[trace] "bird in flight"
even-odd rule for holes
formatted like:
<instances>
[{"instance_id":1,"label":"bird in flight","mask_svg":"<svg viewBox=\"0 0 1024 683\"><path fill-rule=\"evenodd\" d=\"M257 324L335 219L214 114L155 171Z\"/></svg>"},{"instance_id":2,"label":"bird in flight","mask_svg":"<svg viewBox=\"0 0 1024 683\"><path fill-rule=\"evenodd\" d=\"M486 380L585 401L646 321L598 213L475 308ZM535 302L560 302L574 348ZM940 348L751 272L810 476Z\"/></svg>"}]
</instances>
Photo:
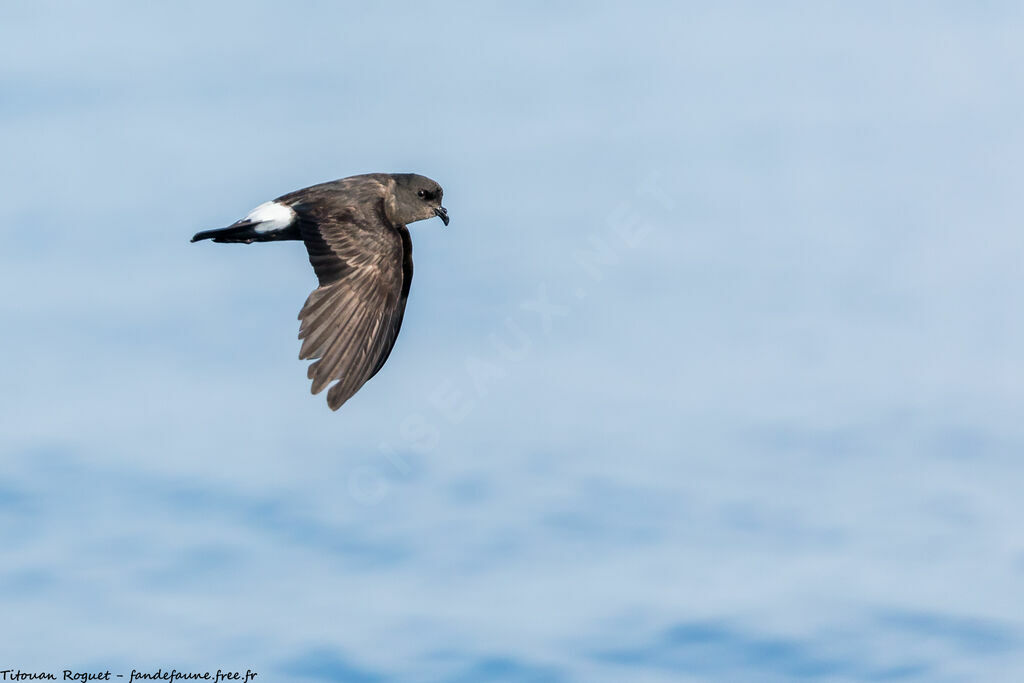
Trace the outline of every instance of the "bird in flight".
<instances>
[{"instance_id":1,"label":"bird in flight","mask_svg":"<svg viewBox=\"0 0 1024 683\"><path fill-rule=\"evenodd\" d=\"M407 224L438 216L448 226L448 212L442 205L443 190L437 182L421 175L376 173L354 176L301 189L260 205L229 227L195 233L192 242L208 239L222 243L246 243L285 240L303 240L319 283L299 312L301 349L298 358L315 361L307 368L313 395L335 382L327 393L327 405L335 411L384 366L399 333L413 273L412 248Z\"/></svg>"}]
</instances>

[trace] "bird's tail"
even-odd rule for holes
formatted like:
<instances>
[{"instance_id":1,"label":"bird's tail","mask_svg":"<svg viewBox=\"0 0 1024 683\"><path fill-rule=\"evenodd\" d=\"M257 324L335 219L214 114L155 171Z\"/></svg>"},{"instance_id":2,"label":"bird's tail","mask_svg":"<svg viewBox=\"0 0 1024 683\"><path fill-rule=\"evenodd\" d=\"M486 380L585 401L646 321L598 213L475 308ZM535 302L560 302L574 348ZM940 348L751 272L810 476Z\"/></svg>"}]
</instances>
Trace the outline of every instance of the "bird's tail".
<instances>
[{"instance_id":1,"label":"bird's tail","mask_svg":"<svg viewBox=\"0 0 1024 683\"><path fill-rule=\"evenodd\" d=\"M191 238L191 242L209 239L219 243L248 243L264 241L291 240L302 239L297 228L288 228L281 230L261 231L256 228L264 223L258 221L241 221L225 228L198 232Z\"/></svg>"}]
</instances>

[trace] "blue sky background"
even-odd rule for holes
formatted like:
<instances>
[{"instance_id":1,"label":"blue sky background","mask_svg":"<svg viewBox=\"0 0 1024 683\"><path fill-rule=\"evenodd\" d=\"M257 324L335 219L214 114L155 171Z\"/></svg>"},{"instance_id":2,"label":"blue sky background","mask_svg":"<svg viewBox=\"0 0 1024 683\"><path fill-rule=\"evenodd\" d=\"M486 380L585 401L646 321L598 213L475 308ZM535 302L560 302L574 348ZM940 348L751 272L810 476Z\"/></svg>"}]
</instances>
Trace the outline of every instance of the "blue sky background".
<instances>
[{"instance_id":1,"label":"blue sky background","mask_svg":"<svg viewBox=\"0 0 1024 683\"><path fill-rule=\"evenodd\" d=\"M857 3L443 4L35 2L0 5L0 320L0 669L256 669L264 681L593 681L836 680L1019 681L1024 674L1024 426L1022 230L1024 14L1017 3ZM263 201L316 182L369 171L419 171L442 182L453 221L413 225L417 270L402 335L385 369L336 415L310 393L298 352L296 313L315 282L300 243L244 246L187 243L193 231L229 224Z\"/></svg>"}]
</instances>

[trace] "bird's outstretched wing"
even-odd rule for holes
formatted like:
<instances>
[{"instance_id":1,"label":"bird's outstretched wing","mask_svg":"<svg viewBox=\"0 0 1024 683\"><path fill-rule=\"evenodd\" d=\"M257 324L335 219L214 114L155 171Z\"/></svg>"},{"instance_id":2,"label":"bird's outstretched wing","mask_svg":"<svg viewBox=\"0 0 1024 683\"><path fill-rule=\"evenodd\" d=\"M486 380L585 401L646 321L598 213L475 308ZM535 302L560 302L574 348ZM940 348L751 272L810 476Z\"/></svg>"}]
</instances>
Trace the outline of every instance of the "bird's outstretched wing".
<instances>
[{"instance_id":1,"label":"bird's outstretched wing","mask_svg":"<svg viewBox=\"0 0 1024 683\"><path fill-rule=\"evenodd\" d=\"M383 201L358 201L351 204L319 201L304 202L305 197L286 197L297 215L298 226L320 284L309 296L299 314L301 347L299 359L316 359L308 368L312 393L317 394L333 381L338 380L328 391L327 403L335 411L382 367L391 351L400 329L412 275L411 244L406 226L393 226L384 214Z\"/></svg>"}]
</instances>

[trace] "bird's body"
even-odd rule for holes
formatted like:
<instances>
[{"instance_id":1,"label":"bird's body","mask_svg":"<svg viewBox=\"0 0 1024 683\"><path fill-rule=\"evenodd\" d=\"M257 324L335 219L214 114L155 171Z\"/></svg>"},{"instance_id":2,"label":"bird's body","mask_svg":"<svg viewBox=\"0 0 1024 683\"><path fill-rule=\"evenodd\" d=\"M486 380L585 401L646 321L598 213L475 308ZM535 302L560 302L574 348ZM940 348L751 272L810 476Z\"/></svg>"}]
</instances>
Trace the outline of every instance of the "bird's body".
<instances>
[{"instance_id":1,"label":"bird's body","mask_svg":"<svg viewBox=\"0 0 1024 683\"><path fill-rule=\"evenodd\" d=\"M414 174L367 174L311 186L263 204L228 228L197 233L191 241L239 242L303 240L319 283L299 313L301 347L299 358L314 360L308 370L314 395L338 379L326 394L329 408L336 410L382 367L392 350L401 325L413 273L411 240L406 224L435 216L448 223L447 211L441 206L443 191L434 180Z\"/></svg>"}]
</instances>

